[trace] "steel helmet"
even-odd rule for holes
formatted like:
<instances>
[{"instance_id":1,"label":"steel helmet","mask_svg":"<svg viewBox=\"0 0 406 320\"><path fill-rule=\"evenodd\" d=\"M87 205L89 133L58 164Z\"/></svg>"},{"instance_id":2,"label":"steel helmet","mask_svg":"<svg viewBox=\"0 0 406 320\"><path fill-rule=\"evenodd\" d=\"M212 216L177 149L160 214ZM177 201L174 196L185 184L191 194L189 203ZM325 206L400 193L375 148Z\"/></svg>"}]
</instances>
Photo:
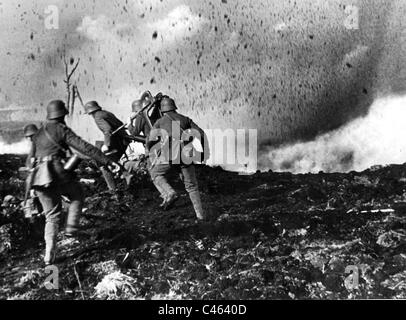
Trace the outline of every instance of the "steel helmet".
<instances>
[{"instance_id":1,"label":"steel helmet","mask_svg":"<svg viewBox=\"0 0 406 320\"><path fill-rule=\"evenodd\" d=\"M94 101L89 101L91 102L87 102L85 106L85 110L86 114L91 114L102 109L99 105L98 102Z\"/></svg>"},{"instance_id":2,"label":"steel helmet","mask_svg":"<svg viewBox=\"0 0 406 320\"><path fill-rule=\"evenodd\" d=\"M47 119L50 120L51 120L63 117L70 113L68 112L67 108L66 110L65 104L63 101L59 100L54 100L50 102L47 107Z\"/></svg>"},{"instance_id":3,"label":"steel helmet","mask_svg":"<svg viewBox=\"0 0 406 320\"><path fill-rule=\"evenodd\" d=\"M143 107L143 101L141 100L135 100L132 104L132 112L136 112L140 111Z\"/></svg>"},{"instance_id":4,"label":"steel helmet","mask_svg":"<svg viewBox=\"0 0 406 320\"><path fill-rule=\"evenodd\" d=\"M154 98L151 93L150 91L145 91L141 96L140 100L142 101L143 105L143 107L145 107L153 103L154 102Z\"/></svg>"},{"instance_id":5,"label":"steel helmet","mask_svg":"<svg viewBox=\"0 0 406 320\"><path fill-rule=\"evenodd\" d=\"M145 91L141 96L140 100L152 101L153 99L153 97L150 91Z\"/></svg>"},{"instance_id":6,"label":"steel helmet","mask_svg":"<svg viewBox=\"0 0 406 320\"><path fill-rule=\"evenodd\" d=\"M161 101L161 112L164 113L172 111L177 110L177 108L174 100L168 97L164 97Z\"/></svg>"},{"instance_id":7,"label":"steel helmet","mask_svg":"<svg viewBox=\"0 0 406 320\"><path fill-rule=\"evenodd\" d=\"M36 125L34 124L30 124L24 127L24 136L27 138L31 137L37 133L38 131L38 129Z\"/></svg>"}]
</instances>

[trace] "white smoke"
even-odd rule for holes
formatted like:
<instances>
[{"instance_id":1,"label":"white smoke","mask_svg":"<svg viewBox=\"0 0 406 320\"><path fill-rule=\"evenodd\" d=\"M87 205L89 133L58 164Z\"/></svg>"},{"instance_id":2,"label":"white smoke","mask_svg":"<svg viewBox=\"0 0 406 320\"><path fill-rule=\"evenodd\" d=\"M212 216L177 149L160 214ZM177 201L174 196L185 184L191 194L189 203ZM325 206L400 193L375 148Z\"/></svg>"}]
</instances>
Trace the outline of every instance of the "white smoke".
<instances>
[{"instance_id":1,"label":"white smoke","mask_svg":"<svg viewBox=\"0 0 406 320\"><path fill-rule=\"evenodd\" d=\"M194 14L188 5L180 5L169 12L167 16L152 23L148 23L146 26L149 30L148 35L150 32L157 31L161 36L161 40L167 44L178 43L187 37L191 36L197 32L207 20Z\"/></svg>"},{"instance_id":2,"label":"white smoke","mask_svg":"<svg viewBox=\"0 0 406 320\"><path fill-rule=\"evenodd\" d=\"M367 116L355 120L340 129L320 136L313 141L293 144L275 149L269 149L260 156L260 169L270 169L274 171L289 171L295 173L339 172L362 171L376 165L401 164L406 162L406 96L391 96L383 98L379 98L373 103Z\"/></svg>"},{"instance_id":3,"label":"white smoke","mask_svg":"<svg viewBox=\"0 0 406 320\"><path fill-rule=\"evenodd\" d=\"M0 154L28 154L30 149L30 144L28 140L23 140L19 142L16 143L8 144L5 142L0 140Z\"/></svg>"}]
</instances>

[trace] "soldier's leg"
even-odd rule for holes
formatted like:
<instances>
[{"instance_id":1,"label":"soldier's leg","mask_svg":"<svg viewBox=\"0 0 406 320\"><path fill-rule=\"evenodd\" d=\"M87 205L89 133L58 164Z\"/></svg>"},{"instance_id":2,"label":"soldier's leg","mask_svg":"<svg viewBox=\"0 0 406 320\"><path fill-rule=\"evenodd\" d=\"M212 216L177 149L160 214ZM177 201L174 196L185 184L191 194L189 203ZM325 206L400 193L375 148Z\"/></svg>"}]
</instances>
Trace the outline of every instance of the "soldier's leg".
<instances>
[{"instance_id":1,"label":"soldier's leg","mask_svg":"<svg viewBox=\"0 0 406 320\"><path fill-rule=\"evenodd\" d=\"M195 165L189 165L191 166L182 167L183 183L184 181L185 188L188 193L196 214L196 216L199 220L203 220L206 216L202 204L198 184L195 171Z\"/></svg>"},{"instance_id":2,"label":"soldier's leg","mask_svg":"<svg viewBox=\"0 0 406 320\"><path fill-rule=\"evenodd\" d=\"M44 260L45 264L50 264L54 263L56 252L56 241L57 235L59 231L59 226L62 213L62 209L61 196L58 188L43 188L36 190L40 201L44 211L46 219L44 237L46 246Z\"/></svg>"},{"instance_id":3,"label":"soldier's leg","mask_svg":"<svg viewBox=\"0 0 406 320\"><path fill-rule=\"evenodd\" d=\"M164 207L165 204L167 200L168 196L168 194L167 194L165 189L164 189L158 184L154 182L154 185L160 194L160 198L161 197L163 201L160 205L160 207Z\"/></svg>"},{"instance_id":4,"label":"soldier's leg","mask_svg":"<svg viewBox=\"0 0 406 320\"><path fill-rule=\"evenodd\" d=\"M109 190L113 192L117 191L116 183L114 179L114 175L107 168L103 166L99 166L101 172ZM118 163L121 158L125 152L125 150L118 149L113 147L116 151L117 152L108 155L109 159L114 162Z\"/></svg>"},{"instance_id":5,"label":"soldier's leg","mask_svg":"<svg viewBox=\"0 0 406 320\"><path fill-rule=\"evenodd\" d=\"M61 193L69 199L71 203L69 207L68 214L66 222L66 227L65 231L67 235L72 235L79 230L79 222L82 211L84 199L84 195L82 187L80 183L76 181L74 181L61 186Z\"/></svg>"},{"instance_id":6,"label":"soldier's leg","mask_svg":"<svg viewBox=\"0 0 406 320\"><path fill-rule=\"evenodd\" d=\"M151 168L150 172L151 178L154 184L157 189L161 194L162 198L164 198L164 201L161 206L167 211L175 202L179 198L176 192L168 182L165 176L171 169L171 164L156 164Z\"/></svg>"},{"instance_id":7,"label":"soldier's leg","mask_svg":"<svg viewBox=\"0 0 406 320\"><path fill-rule=\"evenodd\" d=\"M160 196L163 200L163 201L160 206L161 207L163 207L165 203L168 196L168 194L166 194L166 190L159 185L154 182L154 179L157 175L156 170L157 172L156 165L157 164L153 165L150 156L148 159L148 171L150 175L151 179L154 184L154 185L160 194Z\"/></svg>"}]
</instances>

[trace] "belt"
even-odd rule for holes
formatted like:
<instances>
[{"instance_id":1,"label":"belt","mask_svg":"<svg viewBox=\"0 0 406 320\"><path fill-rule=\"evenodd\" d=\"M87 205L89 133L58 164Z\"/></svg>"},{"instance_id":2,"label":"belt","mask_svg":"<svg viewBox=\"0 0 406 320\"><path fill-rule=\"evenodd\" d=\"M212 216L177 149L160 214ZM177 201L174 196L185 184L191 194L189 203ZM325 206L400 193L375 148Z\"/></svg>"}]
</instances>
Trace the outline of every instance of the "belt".
<instances>
[{"instance_id":1,"label":"belt","mask_svg":"<svg viewBox=\"0 0 406 320\"><path fill-rule=\"evenodd\" d=\"M61 160L63 159L59 156L55 155L48 155L50 156L40 157L39 157L35 159L39 162L46 162L56 160Z\"/></svg>"}]
</instances>

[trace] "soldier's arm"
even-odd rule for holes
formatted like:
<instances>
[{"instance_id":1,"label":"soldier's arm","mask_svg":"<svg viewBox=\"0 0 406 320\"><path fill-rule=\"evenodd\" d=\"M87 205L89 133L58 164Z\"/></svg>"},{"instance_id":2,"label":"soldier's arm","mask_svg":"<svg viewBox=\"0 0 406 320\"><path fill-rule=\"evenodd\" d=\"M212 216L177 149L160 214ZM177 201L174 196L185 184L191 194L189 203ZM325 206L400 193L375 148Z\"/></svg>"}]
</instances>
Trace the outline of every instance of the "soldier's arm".
<instances>
[{"instance_id":1,"label":"soldier's arm","mask_svg":"<svg viewBox=\"0 0 406 320\"><path fill-rule=\"evenodd\" d=\"M142 131L143 133L145 122L144 124L144 120L142 116L138 115L135 120L134 126L132 122L128 128L128 129L131 134L131 135L136 136L141 134Z\"/></svg>"},{"instance_id":2,"label":"soldier's arm","mask_svg":"<svg viewBox=\"0 0 406 320\"><path fill-rule=\"evenodd\" d=\"M110 159L103 154L99 149L87 142L78 136L68 127L63 127L63 133L66 143L71 147L83 154L95 160L103 165L107 165L111 163Z\"/></svg>"},{"instance_id":3,"label":"soldier's arm","mask_svg":"<svg viewBox=\"0 0 406 320\"><path fill-rule=\"evenodd\" d=\"M96 124L101 131L103 132L104 136L104 144L108 147L110 147L111 141L112 132L114 131L110 124L104 119L100 117L96 117L95 120Z\"/></svg>"}]
</instances>

